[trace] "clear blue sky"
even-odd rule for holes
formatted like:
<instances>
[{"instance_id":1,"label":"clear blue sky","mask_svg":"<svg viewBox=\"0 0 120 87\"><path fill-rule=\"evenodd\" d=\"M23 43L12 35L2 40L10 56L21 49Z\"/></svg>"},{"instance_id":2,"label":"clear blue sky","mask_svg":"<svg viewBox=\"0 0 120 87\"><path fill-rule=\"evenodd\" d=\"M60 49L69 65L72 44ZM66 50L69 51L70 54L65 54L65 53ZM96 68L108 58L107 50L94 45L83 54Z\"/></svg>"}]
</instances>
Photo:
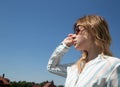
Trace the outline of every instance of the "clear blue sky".
<instances>
[{"instance_id":1,"label":"clear blue sky","mask_svg":"<svg viewBox=\"0 0 120 87\"><path fill-rule=\"evenodd\" d=\"M100 15L104 17L105 17L108 22L110 27L110 31L113 41L111 47L111 49L115 56L120 58L120 9L119 11L120 5L119 6L120 0L0 0L0 72L1 76L4 72L5 73L7 78L8 78L12 81L20 81L18 80L25 81L23 80L28 81L40 82L44 81L49 80L49 81L54 80L55 84L64 84L65 79L64 78L50 73L46 70L46 66L49 58L51 54L56 47L67 35L68 34L73 32L72 29L74 23L78 18L84 16L82 15L95 14ZM74 61L76 61L80 55L78 51L74 50L73 46L69 52L64 57L62 63L68 63Z\"/></svg>"}]
</instances>

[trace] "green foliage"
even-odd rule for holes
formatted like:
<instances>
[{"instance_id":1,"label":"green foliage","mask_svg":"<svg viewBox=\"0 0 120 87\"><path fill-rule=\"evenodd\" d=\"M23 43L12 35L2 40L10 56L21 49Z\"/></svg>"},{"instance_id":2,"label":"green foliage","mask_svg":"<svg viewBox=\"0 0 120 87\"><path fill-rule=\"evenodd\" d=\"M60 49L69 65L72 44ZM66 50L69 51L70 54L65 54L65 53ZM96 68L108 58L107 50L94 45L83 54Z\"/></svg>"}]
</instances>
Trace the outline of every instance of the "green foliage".
<instances>
[{"instance_id":1,"label":"green foliage","mask_svg":"<svg viewBox=\"0 0 120 87\"><path fill-rule=\"evenodd\" d=\"M56 86L59 87L65 87L62 85L58 85L60 86Z\"/></svg>"},{"instance_id":2,"label":"green foliage","mask_svg":"<svg viewBox=\"0 0 120 87\"><path fill-rule=\"evenodd\" d=\"M42 87L49 81L44 81L40 83L40 86Z\"/></svg>"},{"instance_id":3,"label":"green foliage","mask_svg":"<svg viewBox=\"0 0 120 87\"><path fill-rule=\"evenodd\" d=\"M18 82L14 81L15 82L10 82L10 87L32 87L32 83L31 82L21 81Z\"/></svg>"},{"instance_id":4,"label":"green foliage","mask_svg":"<svg viewBox=\"0 0 120 87\"><path fill-rule=\"evenodd\" d=\"M10 82L10 87L31 87L35 84L40 85L40 87L44 87L44 85L49 81L44 81L40 83L29 82L23 81L17 81L19 82L14 81L12 82ZM58 85L60 86L55 86L58 87L65 87L62 85Z\"/></svg>"}]
</instances>

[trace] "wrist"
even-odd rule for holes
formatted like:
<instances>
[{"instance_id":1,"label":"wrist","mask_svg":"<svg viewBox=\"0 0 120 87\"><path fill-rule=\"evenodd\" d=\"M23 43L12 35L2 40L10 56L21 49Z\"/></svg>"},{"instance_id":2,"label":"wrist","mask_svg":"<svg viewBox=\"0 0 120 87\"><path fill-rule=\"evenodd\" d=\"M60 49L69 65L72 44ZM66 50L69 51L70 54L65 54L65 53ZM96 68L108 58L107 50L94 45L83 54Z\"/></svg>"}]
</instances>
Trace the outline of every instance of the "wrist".
<instances>
[{"instance_id":1,"label":"wrist","mask_svg":"<svg viewBox=\"0 0 120 87\"><path fill-rule=\"evenodd\" d=\"M63 45L69 48L69 47L73 46L67 43L63 42L62 42Z\"/></svg>"}]
</instances>

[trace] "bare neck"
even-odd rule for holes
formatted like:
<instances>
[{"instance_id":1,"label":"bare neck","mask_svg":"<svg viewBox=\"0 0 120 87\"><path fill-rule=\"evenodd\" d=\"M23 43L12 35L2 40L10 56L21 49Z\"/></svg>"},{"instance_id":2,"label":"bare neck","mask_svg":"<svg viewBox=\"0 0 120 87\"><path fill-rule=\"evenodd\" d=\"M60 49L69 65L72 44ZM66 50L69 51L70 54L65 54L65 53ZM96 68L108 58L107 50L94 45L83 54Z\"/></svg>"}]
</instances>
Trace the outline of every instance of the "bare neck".
<instances>
[{"instance_id":1,"label":"bare neck","mask_svg":"<svg viewBox=\"0 0 120 87\"><path fill-rule=\"evenodd\" d=\"M95 58L100 54L101 54L101 50L96 46L92 46L86 51L88 52L87 61L88 62Z\"/></svg>"}]
</instances>

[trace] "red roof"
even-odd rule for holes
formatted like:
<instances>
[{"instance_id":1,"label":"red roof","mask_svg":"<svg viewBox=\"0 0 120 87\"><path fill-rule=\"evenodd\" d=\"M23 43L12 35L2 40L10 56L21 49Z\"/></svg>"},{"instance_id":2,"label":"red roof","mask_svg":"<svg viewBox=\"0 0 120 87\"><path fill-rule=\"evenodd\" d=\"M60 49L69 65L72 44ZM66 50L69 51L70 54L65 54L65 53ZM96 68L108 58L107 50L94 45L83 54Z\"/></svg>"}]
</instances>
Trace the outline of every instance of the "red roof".
<instances>
[{"instance_id":1,"label":"red roof","mask_svg":"<svg viewBox=\"0 0 120 87\"><path fill-rule=\"evenodd\" d=\"M9 81L10 83L9 79L5 78L4 78L0 76L0 85L9 85L10 84Z\"/></svg>"},{"instance_id":2,"label":"red roof","mask_svg":"<svg viewBox=\"0 0 120 87\"><path fill-rule=\"evenodd\" d=\"M54 84L53 80L52 82L48 82L43 86L46 87L56 87Z\"/></svg>"}]
</instances>

